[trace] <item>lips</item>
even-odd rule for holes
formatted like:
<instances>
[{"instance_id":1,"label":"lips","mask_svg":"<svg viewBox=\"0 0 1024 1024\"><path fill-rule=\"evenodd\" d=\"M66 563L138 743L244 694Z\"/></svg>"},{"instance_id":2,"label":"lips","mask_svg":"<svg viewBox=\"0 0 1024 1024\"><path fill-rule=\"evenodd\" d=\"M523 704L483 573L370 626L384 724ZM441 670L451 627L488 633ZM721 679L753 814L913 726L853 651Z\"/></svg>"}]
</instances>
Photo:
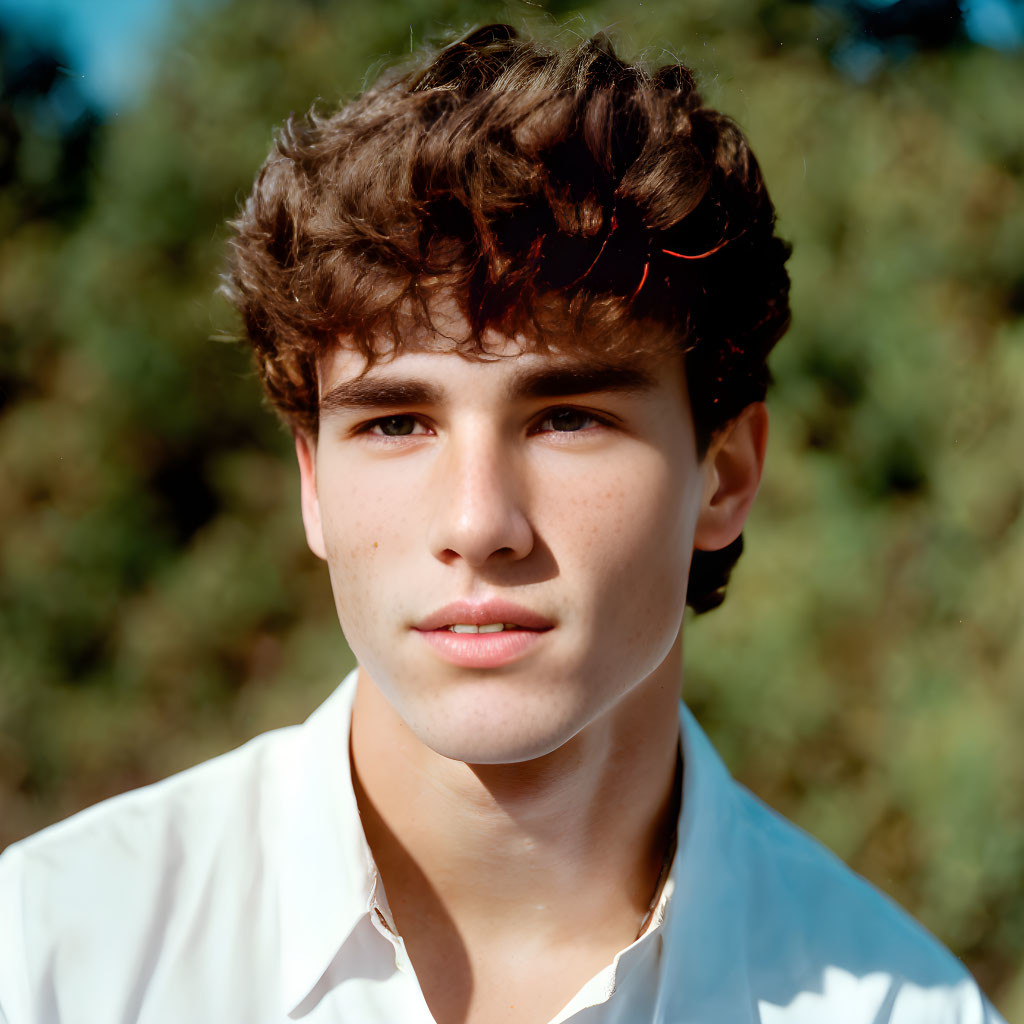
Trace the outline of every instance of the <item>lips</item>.
<instances>
[{"instance_id":1,"label":"lips","mask_svg":"<svg viewBox=\"0 0 1024 1024\"><path fill-rule=\"evenodd\" d=\"M546 631L553 628L554 623L540 614L506 600L493 599L481 602L457 601L440 608L415 624L413 628L421 632L446 630L454 624L484 626L498 623L532 631Z\"/></svg>"}]
</instances>

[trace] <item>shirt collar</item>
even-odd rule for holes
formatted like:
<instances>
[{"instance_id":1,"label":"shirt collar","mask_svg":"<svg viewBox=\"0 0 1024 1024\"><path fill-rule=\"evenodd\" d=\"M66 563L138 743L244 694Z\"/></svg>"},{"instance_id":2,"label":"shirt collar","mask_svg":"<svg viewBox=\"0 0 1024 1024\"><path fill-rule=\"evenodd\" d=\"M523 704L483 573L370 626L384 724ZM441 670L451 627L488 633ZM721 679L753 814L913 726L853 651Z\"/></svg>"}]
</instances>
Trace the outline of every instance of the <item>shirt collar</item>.
<instances>
[{"instance_id":1,"label":"shirt collar","mask_svg":"<svg viewBox=\"0 0 1024 1024\"><path fill-rule=\"evenodd\" d=\"M745 927L743 914L750 881L735 842L741 809L738 802L739 788L688 708L680 703L684 777L677 850L672 872L674 891L665 919L659 1021L728 1020L732 1024L749 1024L759 1020L752 997L743 948Z\"/></svg>"},{"instance_id":2,"label":"shirt collar","mask_svg":"<svg viewBox=\"0 0 1024 1024\"><path fill-rule=\"evenodd\" d=\"M683 789L678 821L676 854L651 921L642 937L616 955L614 961L580 991L552 1024L556 1024L585 1008L606 1001L641 957L648 942L662 942L657 1021L729 1020L730 1024L754 1024L756 1020L743 958L739 955L743 933L741 909L745 880L742 870L730 858L736 811L736 783L688 708L680 701L680 737L683 759ZM693 1010L699 1007L699 1016L694 1019Z\"/></svg>"},{"instance_id":3,"label":"shirt collar","mask_svg":"<svg viewBox=\"0 0 1024 1024\"><path fill-rule=\"evenodd\" d=\"M358 923L372 908L378 875L361 826L351 778L349 739L357 670L353 670L333 693L302 726L292 730L271 768L277 805L267 822L269 848L276 849L280 881L281 987L284 1014L290 1013L310 994ZM726 999L717 1018L741 1024L752 1019L748 986L736 944L742 932L740 912L743 877L729 868L728 856L735 815L735 782L688 709L679 704L684 773L676 855L652 922L642 938L617 955L608 979L609 993L654 932L664 933L663 968L674 972L667 990L687 994L686 1005L716 1005Z\"/></svg>"},{"instance_id":4,"label":"shirt collar","mask_svg":"<svg viewBox=\"0 0 1024 1024\"><path fill-rule=\"evenodd\" d=\"M377 871L362 829L352 783L349 750L350 723L356 684L356 670L351 672L329 698L279 747L277 762L270 766L277 805L267 822L269 846L278 857L280 933L280 981L284 1014L290 1013L308 996L332 962L344 942L371 906Z\"/></svg>"}]
</instances>

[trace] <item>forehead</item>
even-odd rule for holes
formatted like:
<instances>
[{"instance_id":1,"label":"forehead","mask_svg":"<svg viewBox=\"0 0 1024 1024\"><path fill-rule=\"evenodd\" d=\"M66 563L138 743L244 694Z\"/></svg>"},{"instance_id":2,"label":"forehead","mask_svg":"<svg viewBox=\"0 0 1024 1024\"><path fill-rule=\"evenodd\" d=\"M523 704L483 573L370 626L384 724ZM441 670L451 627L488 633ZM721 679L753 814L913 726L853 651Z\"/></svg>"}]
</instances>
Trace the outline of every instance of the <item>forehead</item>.
<instances>
[{"instance_id":1,"label":"forehead","mask_svg":"<svg viewBox=\"0 0 1024 1024\"><path fill-rule=\"evenodd\" d=\"M567 386L575 376L577 388L585 376L601 386L592 389L650 390L663 380L673 384L683 372L683 358L678 348L661 330L653 329L618 337L610 345L607 338L562 334L559 342L539 341L524 334L508 335L489 325L476 337L452 296L443 296L431 303L427 318L410 320L400 337L381 335L370 340L371 357L365 348L343 337L318 363L320 397L339 383L376 380L410 374L433 376L457 386L458 380L473 380L495 386L504 381L507 390L536 391L539 377L548 377L551 388L558 388L557 377Z\"/></svg>"},{"instance_id":2,"label":"forehead","mask_svg":"<svg viewBox=\"0 0 1024 1024\"><path fill-rule=\"evenodd\" d=\"M508 334L500 326L486 325L476 334L454 293L448 290L424 293L424 302L410 305L400 317L358 341L341 335L333 349L318 360L322 394L325 381L381 374L401 367L404 372L414 366L447 366L452 373L457 364L454 359L445 362L405 359L408 354L461 356L466 362L494 367L488 379L544 365L566 368L573 366L644 367L664 373L683 363L677 337L662 324L647 321L621 322L614 328L590 322L592 318L574 316L563 299L537 306L526 332L510 326Z\"/></svg>"}]
</instances>

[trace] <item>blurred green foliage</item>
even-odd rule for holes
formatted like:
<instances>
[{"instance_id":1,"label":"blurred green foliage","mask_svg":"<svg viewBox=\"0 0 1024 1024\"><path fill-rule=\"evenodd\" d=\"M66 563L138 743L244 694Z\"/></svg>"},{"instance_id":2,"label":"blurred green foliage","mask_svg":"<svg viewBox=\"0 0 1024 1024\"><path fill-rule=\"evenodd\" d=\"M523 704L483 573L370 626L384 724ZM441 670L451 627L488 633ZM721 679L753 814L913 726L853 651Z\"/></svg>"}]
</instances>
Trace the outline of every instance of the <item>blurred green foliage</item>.
<instances>
[{"instance_id":1,"label":"blurred green foliage","mask_svg":"<svg viewBox=\"0 0 1024 1024\"><path fill-rule=\"evenodd\" d=\"M739 119L760 157L793 253L794 327L777 352L769 468L725 608L688 624L686 695L739 778L903 903L965 960L1007 1015L1024 1017L1024 630L1024 198L1024 68L1019 58L962 44L900 55L857 83L830 61L848 29L839 8L760 0L599 1L577 13L547 4L575 35L607 27L627 56L679 57L697 69L707 99ZM182 20L137 107L102 126L88 114L62 125L46 104L56 79L6 76L0 148L0 846L108 794L155 779L284 722L301 720L333 687L353 662L338 629L325 571L304 548L288 437L262 406L246 352L214 339L236 328L214 291L229 219L287 113L355 94L374 69L449 29L524 14L474 0L364 4L236 0Z\"/></svg>"}]
</instances>

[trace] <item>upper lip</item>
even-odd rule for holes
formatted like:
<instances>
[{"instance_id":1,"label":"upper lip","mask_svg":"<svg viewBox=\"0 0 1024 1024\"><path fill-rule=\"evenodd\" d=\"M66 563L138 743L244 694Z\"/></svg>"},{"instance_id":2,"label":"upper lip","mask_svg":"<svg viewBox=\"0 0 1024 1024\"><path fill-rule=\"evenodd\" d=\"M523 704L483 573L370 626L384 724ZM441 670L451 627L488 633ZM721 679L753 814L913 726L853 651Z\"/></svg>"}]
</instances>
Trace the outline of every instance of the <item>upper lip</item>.
<instances>
[{"instance_id":1,"label":"upper lip","mask_svg":"<svg viewBox=\"0 0 1024 1024\"><path fill-rule=\"evenodd\" d=\"M415 624L413 628L424 632L447 627L455 624L484 625L500 623L515 625L526 629L543 630L552 628L554 624L544 616L506 600L492 599L480 602L460 601L453 602L433 612Z\"/></svg>"}]
</instances>

